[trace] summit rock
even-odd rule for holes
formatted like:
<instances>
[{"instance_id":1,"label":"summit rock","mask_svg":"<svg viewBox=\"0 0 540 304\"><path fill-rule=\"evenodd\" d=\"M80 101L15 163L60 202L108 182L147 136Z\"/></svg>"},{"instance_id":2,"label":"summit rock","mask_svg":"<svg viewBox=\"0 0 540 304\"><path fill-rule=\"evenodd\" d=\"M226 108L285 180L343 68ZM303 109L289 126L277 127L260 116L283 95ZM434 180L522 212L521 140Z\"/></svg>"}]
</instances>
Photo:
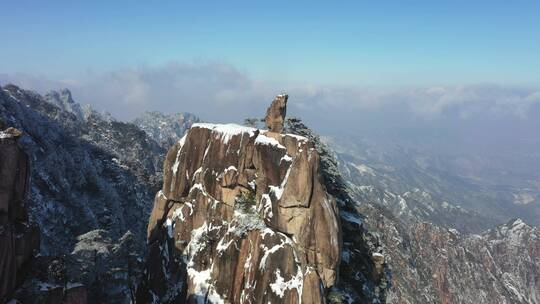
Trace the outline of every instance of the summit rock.
<instances>
[{"instance_id":1,"label":"summit rock","mask_svg":"<svg viewBox=\"0 0 540 304\"><path fill-rule=\"evenodd\" d=\"M286 114L286 110L288 98L288 94L280 94L275 97L267 111L265 119L265 123L267 127L271 132L280 133L283 131L285 118Z\"/></svg>"},{"instance_id":2,"label":"summit rock","mask_svg":"<svg viewBox=\"0 0 540 304\"><path fill-rule=\"evenodd\" d=\"M342 239L338 209L335 200L327 191L322 181L319 156L313 142L302 136L276 133L282 131L287 95L275 98L267 114L270 131L229 124L195 123L184 137L169 150L164 163L164 181L162 190L157 193L148 228L148 298L158 298L163 301L226 303L324 303L328 292L337 282L341 257Z\"/></svg>"}]
</instances>

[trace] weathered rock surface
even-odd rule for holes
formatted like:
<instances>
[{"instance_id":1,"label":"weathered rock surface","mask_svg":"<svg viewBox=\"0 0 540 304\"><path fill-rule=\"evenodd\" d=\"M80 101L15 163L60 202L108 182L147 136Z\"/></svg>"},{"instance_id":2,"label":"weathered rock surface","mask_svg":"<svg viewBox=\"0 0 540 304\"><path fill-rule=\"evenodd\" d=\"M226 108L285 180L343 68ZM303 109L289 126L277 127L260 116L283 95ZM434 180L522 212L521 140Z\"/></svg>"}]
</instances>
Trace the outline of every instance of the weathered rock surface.
<instances>
[{"instance_id":1,"label":"weathered rock surface","mask_svg":"<svg viewBox=\"0 0 540 304\"><path fill-rule=\"evenodd\" d=\"M266 114L265 121L267 128L272 132L280 133L283 131L286 113L286 108L288 97L286 94L282 94L275 97L275 98L268 109Z\"/></svg>"},{"instance_id":2,"label":"weathered rock surface","mask_svg":"<svg viewBox=\"0 0 540 304\"><path fill-rule=\"evenodd\" d=\"M35 251L39 249L40 237L39 230L36 226L29 223L25 201L28 184L28 168L29 164L28 157L21 149L16 140L22 134L19 130L12 128L5 130L0 130L0 302L5 303L23 278L23 268L33 256Z\"/></svg>"},{"instance_id":3,"label":"weathered rock surface","mask_svg":"<svg viewBox=\"0 0 540 304\"><path fill-rule=\"evenodd\" d=\"M322 181L319 166L319 156L312 143L304 137L232 125L195 124L182 139L169 150L164 165L164 186L156 197L148 228L148 270L147 287L153 297L165 302L179 301L220 303L324 303L327 289L336 284L340 262L341 236L339 214L334 198L328 195ZM280 124L276 121L271 130L280 130ZM286 101L286 97L279 97L275 100Z\"/></svg>"}]
</instances>

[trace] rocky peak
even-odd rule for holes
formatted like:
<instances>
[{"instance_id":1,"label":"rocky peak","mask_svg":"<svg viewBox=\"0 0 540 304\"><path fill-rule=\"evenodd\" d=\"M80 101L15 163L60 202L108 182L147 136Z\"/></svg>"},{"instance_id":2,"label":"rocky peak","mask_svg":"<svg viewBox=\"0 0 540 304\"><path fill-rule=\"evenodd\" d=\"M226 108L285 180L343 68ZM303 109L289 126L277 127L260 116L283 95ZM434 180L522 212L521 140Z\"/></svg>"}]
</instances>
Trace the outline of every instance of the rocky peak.
<instances>
[{"instance_id":1,"label":"rocky peak","mask_svg":"<svg viewBox=\"0 0 540 304\"><path fill-rule=\"evenodd\" d=\"M270 106L267 110L265 121L267 127L271 132L280 133L283 131L285 118L286 114L286 109L288 98L288 94L280 94L275 97Z\"/></svg>"},{"instance_id":2,"label":"rocky peak","mask_svg":"<svg viewBox=\"0 0 540 304\"><path fill-rule=\"evenodd\" d=\"M80 105L73 100L70 90L65 88L59 91L50 91L45 95L45 99L50 103L55 105L62 110L73 114L80 120L84 119L85 115L85 112Z\"/></svg>"},{"instance_id":3,"label":"rocky peak","mask_svg":"<svg viewBox=\"0 0 540 304\"><path fill-rule=\"evenodd\" d=\"M287 95L282 95L275 99L267 115L270 131L229 124L194 124L184 137L169 150L164 165L164 181L162 190L157 193L148 228L148 258L147 299L156 297L165 302L254 303L324 303L328 290L337 283L341 254L341 233L338 210L334 198L328 194L322 182L318 155L313 143L303 136L276 133L282 131Z\"/></svg>"},{"instance_id":4,"label":"rocky peak","mask_svg":"<svg viewBox=\"0 0 540 304\"><path fill-rule=\"evenodd\" d=\"M75 103L72 97L72 95L71 91L66 88L62 88L64 89L61 89L60 93L62 97L62 99L66 100L67 103Z\"/></svg>"}]
</instances>

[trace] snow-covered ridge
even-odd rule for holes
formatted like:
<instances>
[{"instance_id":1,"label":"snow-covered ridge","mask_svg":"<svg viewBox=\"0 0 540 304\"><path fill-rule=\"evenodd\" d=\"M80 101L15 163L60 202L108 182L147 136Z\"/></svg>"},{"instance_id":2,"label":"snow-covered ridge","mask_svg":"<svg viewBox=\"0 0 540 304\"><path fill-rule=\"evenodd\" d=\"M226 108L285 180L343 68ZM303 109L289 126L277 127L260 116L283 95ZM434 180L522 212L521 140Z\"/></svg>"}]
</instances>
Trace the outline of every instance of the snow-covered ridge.
<instances>
[{"instance_id":1,"label":"snow-covered ridge","mask_svg":"<svg viewBox=\"0 0 540 304\"><path fill-rule=\"evenodd\" d=\"M71 92L67 89L63 89L59 91L52 91L48 92L45 96L46 101L56 106L62 110L62 111L71 113L75 115L80 120L84 119L85 115L84 111L80 104L77 103L73 100Z\"/></svg>"},{"instance_id":2,"label":"snow-covered ridge","mask_svg":"<svg viewBox=\"0 0 540 304\"><path fill-rule=\"evenodd\" d=\"M149 135L153 139L159 143L163 147L167 149L180 139L193 124L199 122L199 118L192 114L188 113L165 114L163 113L152 111L154 112L145 112L137 117L132 122Z\"/></svg>"},{"instance_id":3,"label":"snow-covered ridge","mask_svg":"<svg viewBox=\"0 0 540 304\"><path fill-rule=\"evenodd\" d=\"M239 125L235 124L222 124L200 123L196 123L192 125L192 128L201 128L208 129L220 134L220 137L225 144L227 144L233 136L240 135L246 133L250 136L254 136L257 129L249 127Z\"/></svg>"},{"instance_id":4,"label":"snow-covered ridge","mask_svg":"<svg viewBox=\"0 0 540 304\"><path fill-rule=\"evenodd\" d=\"M269 137L263 134L259 134L256 139L255 142L255 144L266 145L270 145L276 147L280 149L287 149L277 141L275 138Z\"/></svg>"},{"instance_id":5,"label":"snow-covered ridge","mask_svg":"<svg viewBox=\"0 0 540 304\"><path fill-rule=\"evenodd\" d=\"M255 144L265 145L269 145L274 146L281 149L285 149L284 145L281 145L279 141L272 137L265 135L269 132L266 130L261 130L254 128L240 125L236 124L223 124L201 123L194 123L191 128L202 128L207 129L220 134L219 138L220 137L224 144L228 144L231 138L238 135L245 134L249 134L250 137L255 135L257 130L259 133L255 141ZM293 134L283 134L282 137L291 137L296 139L299 143L304 142L308 143L308 139L305 137Z\"/></svg>"}]
</instances>

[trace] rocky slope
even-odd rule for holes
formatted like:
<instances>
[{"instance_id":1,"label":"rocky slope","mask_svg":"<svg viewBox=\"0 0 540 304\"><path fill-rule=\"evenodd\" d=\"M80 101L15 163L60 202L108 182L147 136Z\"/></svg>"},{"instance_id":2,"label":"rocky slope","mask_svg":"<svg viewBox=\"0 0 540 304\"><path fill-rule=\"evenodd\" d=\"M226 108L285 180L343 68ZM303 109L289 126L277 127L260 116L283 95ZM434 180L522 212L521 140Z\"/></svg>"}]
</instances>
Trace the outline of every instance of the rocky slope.
<instances>
[{"instance_id":1,"label":"rocky slope","mask_svg":"<svg viewBox=\"0 0 540 304\"><path fill-rule=\"evenodd\" d=\"M111 239L108 232L101 229L96 229L77 237L77 243L72 252L59 256L38 256L31 261L28 267L32 271L28 271L26 279L13 296L17 303L32 304L61 304L112 303L134 303L136 287L141 276L142 267L137 251L137 245L132 234L128 232L118 240Z\"/></svg>"},{"instance_id":2,"label":"rocky slope","mask_svg":"<svg viewBox=\"0 0 540 304\"><path fill-rule=\"evenodd\" d=\"M61 110L75 115L78 120L82 120L88 115L92 112L91 108L87 107L85 109L79 104L75 102L70 91L66 89L63 89L59 91L50 91L44 96L47 101L52 104L56 106Z\"/></svg>"},{"instance_id":3,"label":"rocky slope","mask_svg":"<svg viewBox=\"0 0 540 304\"><path fill-rule=\"evenodd\" d=\"M376 205L364 204L360 210L367 215L366 225L380 236L388 261L392 269L392 285L387 294L387 303L539 303L540 254L540 230L527 225L520 220L513 220L479 235L473 234L461 234L457 230L445 228L426 222L411 222L406 224Z\"/></svg>"},{"instance_id":4,"label":"rocky slope","mask_svg":"<svg viewBox=\"0 0 540 304\"><path fill-rule=\"evenodd\" d=\"M21 134L19 130L11 128L4 130L4 124L0 119L0 245L0 303L7 302L17 286L23 281L24 269L39 249L39 228L32 224L28 220L26 195L28 187L28 169L29 165L28 157L22 150L17 143L18 138Z\"/></svg>"},{"instance_id":5,"label":"rocky slope","mask_svg":"<svg viewBox=\"0 0 540 304\"><path fill-rule=\"evenodd\" d=\"M349 219L345 225L358 233L346 237L345 264L351 264L346 270L342 264L342 226L336 198L328 193L321 168L321 160L313 142L302 136L282 133L287 95L278 95L267 112L266 123L270 131L232 125L195 124L182 139L170 149L165 160L163 189L157 194L148 228L148 262L147 292L141 290L138 301L206 303L324 303L327 299L364 303L376 303L384 301L383 290L374 288L384 276L382 255L368 250L366 244L349 249L356 242L365 242L357 213L341 214ZM353 256L363 260L351 263Z\"/></svg>"},{"instance_id":6,"label":"rocky slope","mask_svg":"<svg viewBox=\"0 0 540 304\"><path fill-rule=\"evenodd\" d=\"M493 220L439 199L426 191L415 188L400 194L391 192L407 189L413 185L422 185L430 189L442 182L416 170L392 169L370 162L369 158L361 160L361 156L352 157L342 152L338 154L339 168L347 182L351 194L362 203L358 209L365 217L364 224L378 236L392 270L391 288L387 289L387 302L392 303L538 303L540 265L539 256L539 231L520 220L514 220L480 233ZM409 173L411 180L398 176ZM431 179L434 183L425 183Z\"/></svg>"}]
</instances>

